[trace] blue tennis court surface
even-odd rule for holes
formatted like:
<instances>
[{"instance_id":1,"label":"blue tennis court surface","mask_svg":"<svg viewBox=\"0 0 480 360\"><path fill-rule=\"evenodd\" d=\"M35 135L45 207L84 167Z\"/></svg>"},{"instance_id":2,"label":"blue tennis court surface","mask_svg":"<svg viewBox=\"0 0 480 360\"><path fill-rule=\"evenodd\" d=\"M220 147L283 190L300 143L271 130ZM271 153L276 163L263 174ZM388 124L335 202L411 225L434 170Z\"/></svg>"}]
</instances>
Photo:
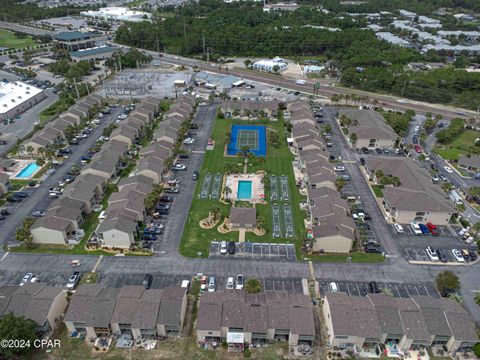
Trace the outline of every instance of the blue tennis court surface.
<instances>
[{"instance_id":1,"label":"blue tennis court surface","mask_svg":"<svg viewBox=\"0 0 480 360\"><path fill-rule=\"evenodd\" d=\"M251 152L257 156L266 156L266 127L261 125L232 125L231 130L231 136L227 151L228 155L235 156L238 152L242 151L242 147L248 146L250 152Z\"/></svg>"}]
</instances>

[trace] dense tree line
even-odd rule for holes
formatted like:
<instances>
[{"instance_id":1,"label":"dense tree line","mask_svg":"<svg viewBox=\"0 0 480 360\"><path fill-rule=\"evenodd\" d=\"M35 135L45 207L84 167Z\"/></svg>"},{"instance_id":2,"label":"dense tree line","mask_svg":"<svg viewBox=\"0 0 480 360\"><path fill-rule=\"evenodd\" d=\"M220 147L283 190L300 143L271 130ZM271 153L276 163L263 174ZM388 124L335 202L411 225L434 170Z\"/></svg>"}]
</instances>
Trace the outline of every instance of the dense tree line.
<instances>
[{"instance_id":1,"label":"dense tree line","mask_svg":"<svg viewBox=\"0 0 480 360\"><path fill-rule=\"evenodd\" d=\"M90 8L91 7L70 6L61 6L52 8L40 7L33 2L27 2L16 0L0 0L0 14L2 14L1 21L6 20L10 22L23 22L29 20L38 20L48 18L60 17L70 15L79 15L80 11L82 11Z\"/></svg>"},{"instance_id":2,"label":"dense tree line","mask_svg":"<svg viewBox=\"0 0 480 360\"><path fill-rule=\"evenodd\" d=\"M452 119L450 122L448 127L437 132L436 135L438 142L443 144L447 143L460 134L464 131L465 127L465 121L462 119Z\"/></svg>"},{"instance_id":3,"label":"dense tree line","mask_svg":"<svg viewBox=\"0 0 480 360\"><path fill-rule=\"evenodd\" d=\"M112 69L116 69L137 68L141 64L150 62L153 58L149 55L145 54L134 48L130 48L126 51L120 50L116 52L112 57L105 62L105 65Z\"/></svg>"}]
</instances>

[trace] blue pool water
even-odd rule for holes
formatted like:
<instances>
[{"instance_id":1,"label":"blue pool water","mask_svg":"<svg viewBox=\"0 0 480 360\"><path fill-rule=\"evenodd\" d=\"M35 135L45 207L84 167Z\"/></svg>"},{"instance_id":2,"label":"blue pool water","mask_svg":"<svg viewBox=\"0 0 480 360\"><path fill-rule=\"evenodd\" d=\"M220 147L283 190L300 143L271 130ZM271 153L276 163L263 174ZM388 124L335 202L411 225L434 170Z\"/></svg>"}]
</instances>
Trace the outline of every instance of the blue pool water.
<instances>
[{"instance_id":1,"label":"blue pool water","mask_svg":"<svg viewBox=\"0 0 480 360\"><path fill-rule=\"evenodd\" d=\"M15 177L18 178L28 178L30 177L37 172L40 168L35 162L29 164L18 173Z\"/></svg>"},{"instance_id":2,"label":"blue pool water","mask_svg":"<svg viewBox=\"0 0 480 360\"><path fill-rule=\"evenodd\" d=\"M244 181L240 180L238 184L237 199L251 199L252 197L252 182L250 181Z\"/></svg>"}]
</instances>

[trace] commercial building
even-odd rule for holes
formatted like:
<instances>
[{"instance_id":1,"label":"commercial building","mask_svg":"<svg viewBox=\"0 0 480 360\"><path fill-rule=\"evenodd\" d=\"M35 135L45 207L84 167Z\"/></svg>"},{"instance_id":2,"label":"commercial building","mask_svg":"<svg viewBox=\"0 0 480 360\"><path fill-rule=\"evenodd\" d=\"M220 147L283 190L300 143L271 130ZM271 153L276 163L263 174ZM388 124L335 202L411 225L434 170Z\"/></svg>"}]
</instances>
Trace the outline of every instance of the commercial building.
<instances>
[{"instance_id":1,"label":"commercial building","mask_svg":"<svg viewBox=\"0 0 480 360\"><path fill-rule=\"evenodd\" d=\"M312 345L316 335L313 308L309 297L302 294L295 294L284 291L272 291L256 294L251 294L238 290L227 290L203 294L200 298L196 331L198 341L202 343L219 342L226 341L230 349L241 348L246 344L259 344L274 341L288 341L290 347L303 344Z\"/></svg>"},{"instance_id":2,"label":"commercial building","mask_svg":"<svg viewBox=\"0 0 480 360\"><path fill-rule=\"evenodd\" d=\"M323 305L323 312L326 323L328 346L338 349L352 350L357 354L364 352L375 352L379 345L385 346L388 356L406 356L411 350L424 350L430 347L446 348L448 352L463 351L472 348L478 341L474 320L466 310L458 303L452 300L444 298L438 299L427 296L414 296L410 298L394 298L384 294L370 294L366 297L349 296L345 293L326 293Z\"/></svg>"},{"instance_id":3,"label":"commercial building","mask_svg":"<svg viewBox=\"0 0 480 360\"><path fill-rule=\"evenodd\" d=\"M67 300L63 289L49 286L39 282L35 283L28 283L22 286L0 286L0 318L11 312L15 315L24 317L35 322L37 331L42 335L46 335L55 329L67 307Z\"/></svg>"},{"instance_id":4,"label":"commercial building","mask_svg":"<svg viewBox=\"0 0 480 360\"><path fill-rule=\"evenodd\" d=\"M102 46L96 46L91 48L85 49L80 49L76 51L71 52L70 55L71 59L75 62L82 61L91 61L107 59L111 57L117 49L117 48L110 46L104 45Z\"/></svg>"},{"instance_id":5,"label":"commercial building","mask_svg":"<svg viewBox=\"0 0 480 360\"><path fill-rule=\"evenodd\" d=\"M64 49L68 50L72 52L82 49L86 49L91 48L95 46L95 38L101 34L97 33L90 33L75 31L71 31L67 32L63 32L53 35L52 38L55 44L60 47Z\"/></svg>"},{"instance_id":6,"label":"commercial building","mask_svg":"<svg viewBox=\"0 0 480 360\"><path fill-rule=\"evenodd\" d=\"M151 14L146 12L130 10L129 8L123 7L104 7L97 10L82 11L79 15L83 16L106 21L121 21L136 22L147 21L151 18Z\"/></svg>"},{"instance_id":7,"label":"commercial building","mask_svg":"<svg viewBox=\"0 0 480 360\"><path fill-rule=\"evenodd\" d=\"M0 120L14 119L14 118L43 100L46 96L43 90L22 82L17 81L15 82L6 82L0 81Z\"/></svg>"},{"instance_id":8,"label":"commercial building","mask_svg":"<svg viewBox=\"0 0 480 360\"><path fill-rule=\"evenodd\" d=\"M339 122L344 125L348 131L347 137L350 139L351 134L356 134L356 142L352 146L359 148L365 147L368 148L393 148L398 137L392 128L388 125L383 117L377 112L372 110L356 109L343 109L338 112Z\"/></svg>"},{"instance_id":9,"label":"commercial building","mask_svg":"<svg viewBox=\"0 0 480 360\"><path fill-rule=\"evenodd\" d=\"M253 69L261 71L270 72L281 72L285 71L288 67L288 65L283 58L275 57L274 59L268 60L260 60L255 62L251 65Z\"/></svg>"},{"instance_id":10,"label":"commercial building","mask_svg":"<svg viewBox=\"0 0 480 360\"><path fill-rule=\"evenodd\" d=\"M129 335L135 340L157 339L163 337L173 337L180 336L185 315L187 300L185 288L173 287L162 289L146 289L142 286L124 286L120 288L106 288L99 284L81 285L72 297L64 322L69 332L84 336L88 339L110 334Z\"/></svg>"},{"instance_id":11,"label":"commercial building","mask_svg":"<svg viewBox=\"0 0 480 360\"><path fill-rule=\"evenodd\" d=\"M390 178L393 183L398 183L398 186L390 185L385 185L382 191L383 195L382 205L390 221L406 224L413 222L429 222L439 225L447 225L451 217L455 211L453 204L447 197L438 184L433 184L430 173L419 165L415 159L399 157L368 157L366 161L365 168L366 174L374 184L379 184L382 178Z\"/></svg>"}]
</instances>

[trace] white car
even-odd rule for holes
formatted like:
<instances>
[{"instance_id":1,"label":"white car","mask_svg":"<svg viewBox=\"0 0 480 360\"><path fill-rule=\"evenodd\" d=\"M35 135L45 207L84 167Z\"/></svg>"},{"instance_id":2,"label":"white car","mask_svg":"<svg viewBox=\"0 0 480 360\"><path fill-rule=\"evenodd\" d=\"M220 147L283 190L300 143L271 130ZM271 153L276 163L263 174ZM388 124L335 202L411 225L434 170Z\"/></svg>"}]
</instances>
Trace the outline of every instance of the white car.
<instances>
[{"instance_id":1,"label":"white car","mask_svg":"<svg viewBox=\"0 0 480 360\"><path fill-rule=\"evenodd\" d=\"M185 171L186 169L186 165L182 164L175 164L171 169L175 171Z\"/></svg>"},{"instance_id":2,"label":"white car","mask_svg":"<svg viewBox=\"0 0 480 360\"><path fill-rule=\"evenodd\" d=\"M20 286L22 286L29 282L30 282L30 280L34 277L33 274L34 273L27 273L22 279L22 280L19 285Z\"/></svg>"},{"instance_id":3,"label":"white car","mask_svg":"<svg viewBox=\"0 0 480 360\"><path fill-rule=\"evenodd\" d=\"M118 116L118 119L122 120L127 118L129 116L125 114L122 114Z\"/></svg>"},{"instance_id":4,"label":"white car","mask_svg":"<svg viewBox=\"0 0 480 360\"><path fill-rule=\"evenodd\" d=\"M447 171L449 173L453 173L453 169L452 168L448 166L444 166L445 171Z\"/></svg>"},{"instance_id":5,"label":"white car","mask_svg":"<svg viewBox=\"0 0 480 360\"><path fill-rule=\"evenodd\" d=\"M334 169L335 172L343 172L345 171L345 167L340 165L339 166L335 166Z\"/></svg>"},{"instance_id":6,"label":"white car","mask_svg":"<svg viewBox=\"0 0 480 360\"><path fill-rule=\"evenodd\" d=\"M403 234L404 233L404 229L403 228L399 223L395 223L394 226L395 231L400 234Z\"/></svg>"},{"instance_id":7,"label":"white car","mask_svg":"<svg viewBox=\"0 0 480 360\"><path fill-rule=\"evenodd\" d=\"M465 260L461 253L458 249L452 249L451 251L453 256L457 262L465 263Z\"/></svg>"},{"instance_id":8,"label":"white car","mask_svg":"<svg viewBox=\"0 0 480 360\"><path fill-rule=\"evenodd\" d=\"M189 145L193 144L195 140L192 138L186 138L183 142L183 144Z\"/></svg>"},{"instance_id":9,"label":"white car","mask_svg":"<svg viewBox=\"0 0 480 360\"><path fill-rule=\"evenodd\" d=\"M222 241L220 244L220 254L226 254L227 252L227 243L226 241Z\"/></svg>"},{"instance_id":10,"label":"white car","mask_svg":"<svg viewBox=\"0 0 480 360\"><path fill-rule=\"evenodd\" d=\"M226 287L227 290L233 290L234 288L234 278L232 277L228 277Z\"/></svg>"},{"instance_id":11,"label":"white car","mask_svg":"<svg viewBox=\"0 0 480 360\"><path fill-rule=\"evenodd\" d=\"M412 230L415 235L422 235L422 232L420 226L417 224L412 222L410 225Z\"/></svg>"},{"instance_id":12,"label":"white car","mask_svg":"<svg viewBox=\"0 0 480 360\"><path fill-rule=\"evenodd\" d=\"M428 256L431 261L439 261L438 255L437 254L435 250L430 247L427 247L425 250Z\"/></svg>"},{"instance_id":13,"label":"white car","mask_svg":"<svg viewBox=\"0 0 480 360\"><path fill-rule=\"evenodd\" d=\"M234 287L238 290L242 290L244 286L244 279L243 275L239 274L238 276L237 274L236 287Z\"/></svg>"}]
</instances>

